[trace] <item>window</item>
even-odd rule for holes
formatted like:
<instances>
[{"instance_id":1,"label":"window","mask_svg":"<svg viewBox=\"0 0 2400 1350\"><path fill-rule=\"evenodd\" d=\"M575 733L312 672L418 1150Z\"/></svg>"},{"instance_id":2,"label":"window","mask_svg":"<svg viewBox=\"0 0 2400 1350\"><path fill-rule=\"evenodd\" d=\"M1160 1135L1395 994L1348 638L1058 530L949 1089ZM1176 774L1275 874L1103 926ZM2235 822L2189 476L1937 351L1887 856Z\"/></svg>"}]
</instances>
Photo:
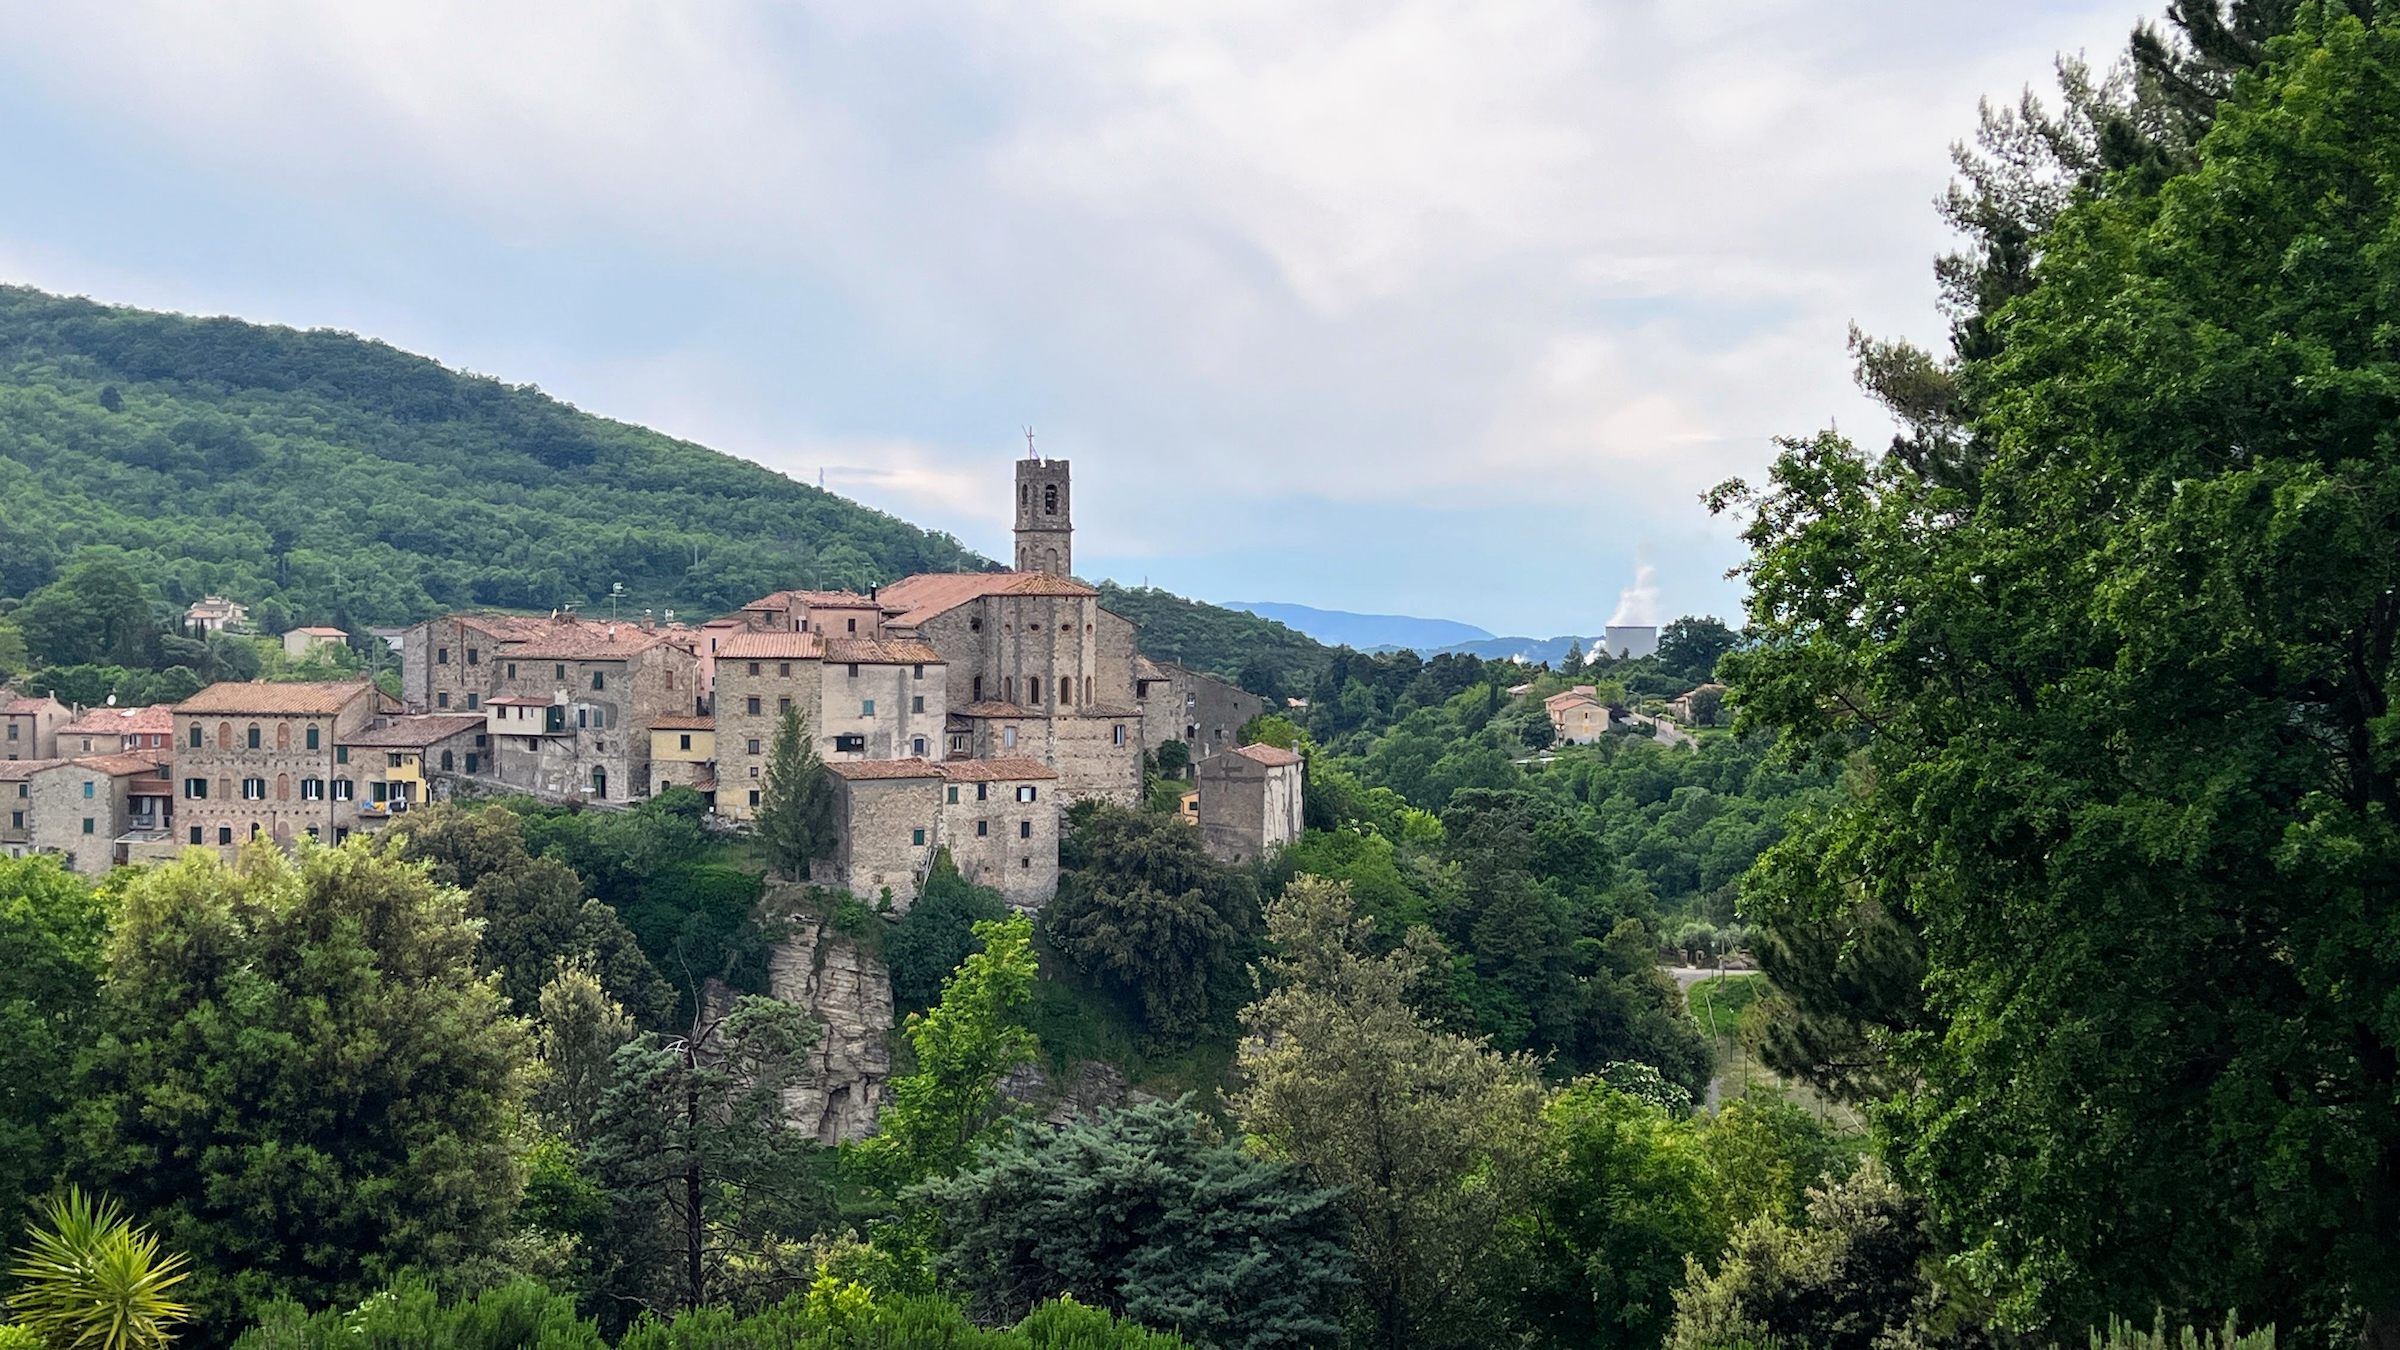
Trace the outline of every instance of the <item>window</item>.
<instances>
[{"instance_id":1,"label":"window","mask_svg":"<svg viewBox=\"0 0 2400 1350\"><path fill-rule=\"evenodd\" d=\"M390 785L382 781L370 782L370 799L373 804L385 804L390 796Z\"/></svg>"},{"instance_id":2,"label":"window","mask_svg":"<svg viewBox=\"0 0 2400 1350\"><path fill-rule=\"evenodd\" d=\"M745 710L747 715L756 716L761 714L761 698L757 696L748 696L745 702Z\"/></svg>"},{"instance_id":3,"label":"window","mask_svg":"<svg viewBox=\"0 0 2400 1350\"><path fill-rule=\"evenodd\" d=\"M321 745L321 729L315 726L309 726L305 732L305 749L312 751L319 750Z\"/></svg>"},{"instance_id":4,"label":"window","mask_svg":"<svg viewBox=\"0 0 2400 1350\"><path fill-rule=\"evenodd\" d=\"M1020 839L1030 839L1032 832L1032 824L1030 820L1020 821Z\"/></svg>"},{"instance_id":5,"label":"window","mask_svg":"<svg viewBox=\"0 0 2400 1350\"><path fill-rule=\"evenodd\" d=\"M1014 677L1003 677L1001 681L1001 688L1000 701L1013 703L1015 700Z\"/></svg>"},{"instance_id":6,"label":"window","mask_svg":"<svg viewBox=\"0 0 2400 1350\"><path fill-rule=\"evenodd\" d=\"M332 781L332 800L339 802L346 802L354 799L355 787L353 781L346 778L338 778Z\"/></svg>"},{"instance_id":7,"label":"window","mask_svg":"<svg viewBox=\"0 0 2400 1350\"><path fill-rule=\"evenodd\" d=\"M788 697L779 697L778 702L778 716L790 713L792 706L792 700Z\"/></svg>"},{"instance_id":8,"label":"window","mask_svg":"<svg viewBox=\"0 0 2400 1350\"><path fill-rule=\"evenodd\" d=\"M480 701L479 694L474 692L467 693L467 703L466 705L469 710L478 710L480 707Z\"/></svg>"},{"instance_id":9,"label":"window","mask_svg":"<svg viewBox=\"0 0 2400 1350\"><path fill-rule=\"evenodd\" d=\"M290 801L291 794L290 779L288 775L278 774L275 780L275 799L279 801Z\"/></svg>"},{"instance_id":10,"label":"window","mask_svg":"<svg viewBox=\"0 0 2400 1350\"><path fill-rule=\"evenodd\" d=\"M81 833L85 835L91 835L95 833L95 820L91 817L84 817L81 822Z\"/></svg>"},{"instance_id":11,"label":"window","mask_svg":"<svg viewBox=\"0 0 2400 1350\"><path fill-rule=\"evenodd\" d=\"M349 838L351 831L348 827L337 826L335 830L335 843L338 845Z\"/></svg>"},{"instance_id":12,"label":"window","mask_svg":"<svg viewBox=\"0 0 2400 1350\"><path fill-rule=\"evenodd\" d=\"M1029 705L1038 707L1042 701L1042 685L1040 677L1028 677L1026 681L1027 699Z\"/></svg>"},{"instance_id":13,"label":"window","mask_svg":"<svg viewBox=\"0 0 2400 1350\"><path fill-rule=\"evenodd\" d=\"M854 635L857 631L857 621L854 617L847 620L847 632Z\"/></svg>"},{"instance_id":14,"label":"window","mask_svg":"<svg viewBox=\"0 0 2400 1350\"><path fill-rule=\"evenodd\" d=\"M437 706L445 709L450 706L450 697L448 693L444 692L437 695Z\"/></svg>"},{"instance_id":15,"label":"window","mask_svg":"<svg viewBox=\"0 0 2400 1350\"><path fill-rule=\"evenodd\" d=\"M921 663L912 667L912 679L921 680L924 678L924 667Z\"/></svg>"},{"instance_id":16,"label":"window","mask_svg":"<svg viewBox=\"0 0 2400 1350\"><path fill-rule=\"evenodd\" d=\"M465 757L465 773L474 774L478 772L480 756L474 752L468 752Z\"/></svg>"},{"instance_id":17,"label":"window","mask_svg":"<svg viewBox=\"0 0 2400 1350\"><path fill-rule=\"evenodd\" d=\"M223 846L230 846L233 841L233 832L231 826L220 826L218 830L218 845Z\"/></svg>"},{"instance_id":18,"label":"window","mask_svg":"<svg viewBox=\"0 0 2400 1350\"><path fill-rule=\"evenodd\" d=\"M607 797L607 779L605 770L597 767L591 771L591 792L595 795L603 798Z\"/></svg>"},{"instance_id":19,"label":"window","mask_svg":"<svg viewBox=\"0 0 2400 1350\"><path fill-rule=\"evenodd\" d=\"M1123 724L1113 726L1112 740L1114 745L1121 746L1127 744L1127 729Z\"/></svg>"},{"instance_id":20,"label":"window","mask_svg":"<svg viewBox=\"0 0 2400 1350\"><path fill-rule=\"evenodd\" d=\"M444 771L451 771L454 766L453 754L452 750L444 749L440 755L440 768Z\"/></svg>"},{"instance_id":21,"label":"window","mask_svg":"<svg viewBox=\"0 0 2400 1350\"><path fill-rule=\"evenodd\" d=\"M760 804L761 795L760 791L756 789L751 789L748 794L748 804L755 807Z\"/></svg>"},{"instance_id":22,"label":"window","mask_svg":"<svg viewBox=\"0 0 2400 1350\"><path fill-rule=\"evenodd\" d=\"M763 665L759 662L750 662L748 665L748 674L752 676L757 676L761 674Z\"/></svg>"},{"instance_id":23,"label":"window","mask_svg":"<svg viewBox=\"0 0 2400 1350\"><path fill-rule=\"evenodd\" d=\"M262 729L256 725L251 725L246 732L246 748L254 750L262 748Z\"/></svg>"},{"instance_id":24,"label":"window","mask_svg":"<svg viewBox=\"0 0 2400 1350\"><path fill-rule=\"evenodd\" d=\"M189 742L190 748L198 749L203 747L203 732L199 725L195 724L190 727L189 736ZM16 728L12 725L10 729L12 738Z\"/></svg>"},{"instance_id":25,"label":"window","mask_svg":"<svg viewBox=\"0 0 2400 1350\"><path fill-rule=\"evenodd\" d=\"M983 677L979 675L973 677L971 683L971 701L980 703L983 699Z\"/></svg>"},{"instance_id":26,"label":"window","mask_svg":"<svg viewBox=\"0 0 2400 1350\"><path fill-rule=\"evenodd\" d=\"M600 671L594 671L591 677L590 686L593 690L597 691L605 689L604 673Z\"/></svg>"},{"instance_id":27,"label":"window","mask_svg":"<svg viewBox=\"0 0 2400 1350\"><path fill-rule=\"evenodd\" d=\"M849 733L835 736L834 745L837 752L848 753L864 753L866 749L866 736L858 733Z\"/></svg>"},{"instance_id":28,"label":"window","mask_svg":"<svg viewBox=\"0 0 2400 1350\"><path fill-rule=\"evenodd\" d=\"M184 795L187 800L206 800L209 795L209 781L205 778L195 777L184 779Z\"/></svg>"},{"instance_id":29,"label":"window","mask_svg":"<svg viewBox=\"0 0 2400 1350\"><path fill-rule=\"evenodd\" d=\"M24 828L24 821L25 813L21 811L11 812L11 828L20 830Z\"/></svg>"},{"instance_id":30,"label":"window","mask_svg":"<svg viewBox=\"0 0 2400 1350\"><path fill-rule=\"evenodd\" d=\"M217 730L217 745L220 750L231 750L234 746L232 729L230 723L221 722Z\"/></svg>"},{"instance_id":31,"label":"window","mask_svg":"<svg viewBox=\"0 0 2400 1350\"><path fill-rule=\"evenodd\" d=\"M979 801L988 800L989 784L985 782L978 782L976 786L976 799Z\"/></svg>"},{"instance_id":32,"label":"window","mask_svg":"<svg viewBox=\"0 0 2400 1350\"><path fill-rule=\"evenodd\" d=\"M988 837L988 821L980 820L976 822L976 833L978 837Z\"/></svg>"},{"instance_id":33,"label":"window","mask_svg":"<svg viewBox=\"0 0 2400 1350\"><path fill-rule=\"evenodd\" d=\"M762 741L758 738L749 738L746 742L746 753L755 756L761 754Z\"/></svg>"},{"instance_id":34,"label":"window","mask_svg":"<svg viewBox=\"0 0 2400 1350\"><path fill-rule=\"evenodd\" d=\"M439 647L437 650L437 664L446 665L450 663L450 650L446 647Z\"/></svg>"},{"instance_id":35,"label":"window","mask_svg":"<svg viewBox=\"0 0 2400 1350\"><path fill-rule=\"evenodd\" d=\"M20 739L20 730L18 724L12 721L7 726L6 738L12 741ZM195 738L198 732L195 727Z\"/></svg>"},{"instance_id":36,"label":"window","mask_svg":"<svg viewBox=\"0 0 2400 1350\"><path fill-rule=\"evenodd\" d=\"M921 757L927 753L927 740L921 736L912 739L912 748L911 753L916 756Z\"/></svg>"},{"instance_id":37,"label":"window","mask_svg":"<svg viewBox=\"0 0 2400 1350\"><path fill-rule=\"evenodd\" d=\"M925 829L916 827L912 832L912 846L922 846L925 841ZM90 832L89 827L90 823L87 818L86 825L86 833Z\"/></svg>"},{"instance_id":38,"label":"window","mask_svg":"<svg viewBox=\"0 0 2400 1350\"><path fill-rule=\"evenodd\" d=\"M554 680L564 681L566 677L566 669L563 663L554 664Z\"/></svg>"},{"instance_id":39,"label":"window","mask_svg":"<svg viewBox=\"0 0 2400 1350\"><path fill-rule=\"evenodd\" d=\"M1003 727L1003 748L1014 748L1017 743L1017 729L1013 726Z\"/></svg>"},{"instance_id":40,"label":"window","mask_svg":"<svg viewBox=\"0 0 2400 1350\"><path fill-rule=\"evenodd\" d=\"M1044 513L1050 515L1056 515L1058 506L1058 489L1057 484L1051 483L1044 486Z\"/></svg>"},{"instance_id":41,"label":"window","mask_svg":"<svg viewBox=\"0 0 2400 1350\"><path fill-rule=\"evenodd\" d=\"M204 841L202 826L194 825L189 828L189 843L194 846L201 846Z\"/></svg>"},{"instance_id":42,"label":"window","mask_svg":"<svg viewBox=\"0 0 2400 1350\"><path fill-rule=\"evenodd\" d=\"M324 780L313 777L301 779L301 799L306 802L324 800L325 790Z\"/></svg>"},{"instance_id":43,"label":"window","mask_svg":"<svg viewBox=\"0 0 2400 1350\"><path fill-rule=\"evenodd\" d=\"M477 733L474 738L474 743L479 749L487 746L489 739L488 735L483 733Z\"/></svg>"},{"instance_id":44,"label":"window","mask_svg":"<svg viewBox=\"0 0 2400 1350\"><path fill-rule=\"evenodd\" d=\"M337 746L335 752L335 763L340 764L349 764L349 746Z\"/></svg>"},{"instance_id":45,"label":"window","mask_svg":"<svg viewBox=\"0 0 2400 1350\"><path fill-rule=\"evenodd\" d=\"M1021 869L1030 870L1031 857L1024 857L1020 859Z\"/></svg>"},{"instance_id":46,"label":"window","mask_svg":"<svg viewBox=\"0 0 2400 1350\"><path fill-rule=\"evenodd\" d=\"M85 781L82 785L84 799L89 800L94 799L95 795L95 783L91 781Z\"/></svg>"},{"instance_id":47,"label":"window","mask_svg":"<svg viewBox=\"0 0 2400 1350\"><path fill-rule=\"evenodd\" d=\"M675 686L675 675L674 671L670 669L663 672L665 689L672 691Z\"/></svg>"},{"instance_id":48,"label":"window","mask_svg":"<svg viewBox=\"0 0 2400 1350\"><path fill-rule=\"evenodd\" d=\"M510 662L506 664L506 677L513 680L517 677L517 663Z\"/></svg>"},{"instance_id":49,"label":"window","mask_svg":"<svg viewBox=\"0 0 2400 1350\"><path fill-rule=\"evenodd\" d=\"M469 648L466 651L466 663L471 666L479 664L479 649Z\"/></svg>"},{"instance_id":50,"label":"window","mask_svg":"<svg viewBox=\"0 0 2400 1350\"><path fill-rule=\"evenodd\" d=\"M862 700L862 717L875 717L875 701L871 699Z\"/></svg>"},{"instance_id":51,"label":"window","mask_svg":"<svg viewBox=\"0 0 2400 1350\"><path fill-rule=\"evenodd\" d=\"M387 752L387 768L399 768L403 766L404 757L398 752Z\"/></svg>"},{"instance_id":52,"label":"window","mask_svg":"<svg viewBox=\"0 0 2400 1350\"><path fill-rule=\"evenodd\" d=\"M925 713L924 697L920 696L912 696L910 712L920 714Z\"/></svg>"},{"instance_id":53,"label":"window","mask_svg":"<svg viewBox=\"0 0 2400 1350\"><path fill-rule=\"evenodd\" d=\"M690 733L679 734L679 744L678 748L683 751L689 751L692 747L692 739Z\"/></svg>"},{"instance_id":54,"label":"window","mask_svg":"<svg viewBox=\"0 0 2400 1350\"><path fill-rule=\"evenodd\" d=\"M946 804L957 804L960 799L959 789L955 784L946 788Z\"/></svg>"},{"instance_id":55,"label":"window","mask_svg":"<svg viewBox=\"0 0 2400 1350\"><path fill-rule=\"evenodd\" d=\"M1036 790L1035 786L1028 784L1019 786L1016 790L1016 800L1021 803L1029 803L1036 800Z\"/></svg>"},{"instance_id":56,"label":"window","mask_svg":"<svg viewBox=\"0 0 2400 1350\"><path fill-rule=\"evenodd\" d=\"M267 786L265 778L245 778L242 782L242 800L265 800Z\"/></svg>"},{"instance_id":57,"label":"window","mask_svg":"<svg viewBox=\"0 0 2400 1350\"><path fill-rule=\"evenodd\" d=\"M847 677L853 679L857 678L859 671L859 667L858 663L847 663Z\"/></svg>"},{"instance_id":58,"label":"window","mask_svg":"<svg viewBox=\"0 0 2400 1350\"><path fill-rule=\"evenodd\" d=\"M789 662L779 663L779 668L778 673L780 677L789 677L791 673L791 667Z\"/></svg>"}]
</instances>

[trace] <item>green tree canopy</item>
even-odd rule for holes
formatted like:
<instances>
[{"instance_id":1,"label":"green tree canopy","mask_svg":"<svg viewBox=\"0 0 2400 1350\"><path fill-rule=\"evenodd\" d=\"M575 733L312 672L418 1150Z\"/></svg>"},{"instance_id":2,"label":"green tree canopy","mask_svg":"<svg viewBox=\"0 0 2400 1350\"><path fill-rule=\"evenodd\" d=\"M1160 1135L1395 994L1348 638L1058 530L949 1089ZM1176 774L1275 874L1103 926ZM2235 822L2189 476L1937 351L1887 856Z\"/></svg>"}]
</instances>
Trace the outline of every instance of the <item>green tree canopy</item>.
<instances>
[{"instance_id":1,"label":"green tree canopy","mask_svg":"<svg viewBox=\"0 0 2400 1350\"><path fill-rule=\"evenodd\" d=\"M1042 911L1045 929L1059 949L1140 1008L1144 1024L1153 1035L1170 1042L1193 1037L1216 1015L1239 1005L1238 977L1258 925L1257 889L1249 876L1214 860L1202 848L1196 830L1174 818L1088 800L1071 807L1058 896Z\"/></svg>"},{"instance_id":2,"label":"green tree canopy","mask_svg":"<svg viewBox=\"0 0 2400 1350\"><path fill-rule=\"evenodd\" d=\"M56 858L38 855L20 859L0 858L0 1249L6 1248L37 1197L60 1176L74 1062L98 1033L96 1013L107 921L105 900L86 882L63 869Z\"/></svg>"},{"instance_id":3,"label":"green tree canopy","mask_svg":"<svg viewBox=\"0 0 2400 1350\"><path fill-rule=\"evenodd\" d=\"M529 1038L498 992L477 976L464 896L357 841L338 849L305 848L296 861L261 843L230 867L198 852L128 882L110 941L99 1014L106 1030L85 1061L78 1086L84 1102L83 1169L195 1262L187 1293L205 1325L230 1330L240 1315L278 1297L354 1303L399 1268L459 1274L502 1237L521 1185L510 1138L525 1099Z\"/></svg>"}]
</instances>

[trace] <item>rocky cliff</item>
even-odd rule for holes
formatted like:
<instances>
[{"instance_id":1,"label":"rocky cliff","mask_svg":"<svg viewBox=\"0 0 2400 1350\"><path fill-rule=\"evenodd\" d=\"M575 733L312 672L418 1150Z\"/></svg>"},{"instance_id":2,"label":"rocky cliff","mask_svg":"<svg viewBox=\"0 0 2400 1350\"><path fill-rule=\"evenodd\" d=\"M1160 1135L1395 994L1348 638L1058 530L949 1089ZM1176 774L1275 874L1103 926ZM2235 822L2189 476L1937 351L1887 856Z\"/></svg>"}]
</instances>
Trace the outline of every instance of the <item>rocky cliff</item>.
<instances>
[{"instance_id":1,"label":"rocky cliff","mask_svg":"<svg viewBox=\"0 0 2400 1350\"><path fill-rule=\"evenodd\" d=\"M895 1022L889 974L881 961L863 951L856 940L830 929L823 917L808 912L799 886L771 885L763 903L787 917L788 935L772 950L769 991L775 998L807 1009L822 1024L823 1034L811 1053L810 1073L784 1097L790 1120L828 1145L871 1134L892 1071L888 1035Z\"/></svg>"}]
</instances>

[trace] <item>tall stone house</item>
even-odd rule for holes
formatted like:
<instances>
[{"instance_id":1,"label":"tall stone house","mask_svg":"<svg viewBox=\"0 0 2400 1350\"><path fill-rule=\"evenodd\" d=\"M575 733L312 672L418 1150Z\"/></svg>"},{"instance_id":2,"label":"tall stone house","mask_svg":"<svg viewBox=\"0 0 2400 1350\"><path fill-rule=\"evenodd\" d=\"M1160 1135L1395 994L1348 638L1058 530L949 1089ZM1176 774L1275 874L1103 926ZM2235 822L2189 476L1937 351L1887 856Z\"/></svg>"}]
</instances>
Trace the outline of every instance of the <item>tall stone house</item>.
<instances>
[{"instance_id":1,"label":"tall stone house","mask_svg":"<svg viewBox=\"0 0 2400 1350\"><path fill-rule=\"evenodd\" d=\"M1174 664L1137 656L1134 668L1135 700L1143 715L1146 749L1154 755L1167 741L1183 741L1194 763L1238 746L1240 729L1267 710L1265 700L1228 682Z\"/></svg>"},{"instance_id":2,"label":"tall stone house","mask_svg":"<svg viewBox=\"0 0 2400 1350\"><path fill-rule=\"evenodd\" d=\"M37 697L19 696L0 691L0 755L7 760L31 760L57 757L57 731L74 719L71 711L54 697L47 695Z\"/></svg>"},{"instance_id":3,"label":"tall stone house","mask_svg":"<svg viewBox=\"0 0 2400 1350\"><path fill-rule=\"evenodd\" d=\"M1297 841L1304 830L1304 759L1294 752L1265 744L1242 745L1198 764L1198 811L1203 847L1213 855L1228 862L1248 861L1275 847Z\"/></svg>"},{"instance_id":4,"label":"tall stone house","mask_svg":"<svg viewBox=\"0 0 2400 1350\"><path fill-rule=\"evenodd\" d=\"M229 860L241 844L263 836L288 847L304 836L337 844L357 828L359 767L344 746L380 715L398 711L372 684L362 683L221 683L204 689L173 709L177 823L186 845L216 848Z\"/></svg>"},{"instance_id":5,"label":"tall stone house","mask_svg":"<svg viewBox=\"0 0 2400 1350\"><path fill-rule=\"evenodd\" d=\"M135 708L102 707L90 710L58 730L58 747L60 754L73 755L122 753L133 754L157 753L163 758L172 758L169 742L173 731L173 704L158 704Z\"/></svg>"}]
</instances>

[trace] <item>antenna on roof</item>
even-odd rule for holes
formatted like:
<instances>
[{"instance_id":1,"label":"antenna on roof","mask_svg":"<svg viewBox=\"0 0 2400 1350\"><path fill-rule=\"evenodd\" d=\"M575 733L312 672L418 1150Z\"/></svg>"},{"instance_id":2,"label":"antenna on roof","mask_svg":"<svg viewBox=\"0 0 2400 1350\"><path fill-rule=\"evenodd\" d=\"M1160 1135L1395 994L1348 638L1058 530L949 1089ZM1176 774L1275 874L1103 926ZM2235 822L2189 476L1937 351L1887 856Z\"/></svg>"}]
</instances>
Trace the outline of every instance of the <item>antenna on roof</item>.
<instances>
[{"instance_id":1,"label":"antenna on roof","mask_svg":"<svg viewBox=\"0 0 2400 1350\"><path fill-rule=\"evenodd\" d=\"M1027 444L1027 459L1039 459L1038 453L1035 448L1035 436L1034 429L1030 424L1024 427L1024 433Z\"/></svg>"}]
</instances>

